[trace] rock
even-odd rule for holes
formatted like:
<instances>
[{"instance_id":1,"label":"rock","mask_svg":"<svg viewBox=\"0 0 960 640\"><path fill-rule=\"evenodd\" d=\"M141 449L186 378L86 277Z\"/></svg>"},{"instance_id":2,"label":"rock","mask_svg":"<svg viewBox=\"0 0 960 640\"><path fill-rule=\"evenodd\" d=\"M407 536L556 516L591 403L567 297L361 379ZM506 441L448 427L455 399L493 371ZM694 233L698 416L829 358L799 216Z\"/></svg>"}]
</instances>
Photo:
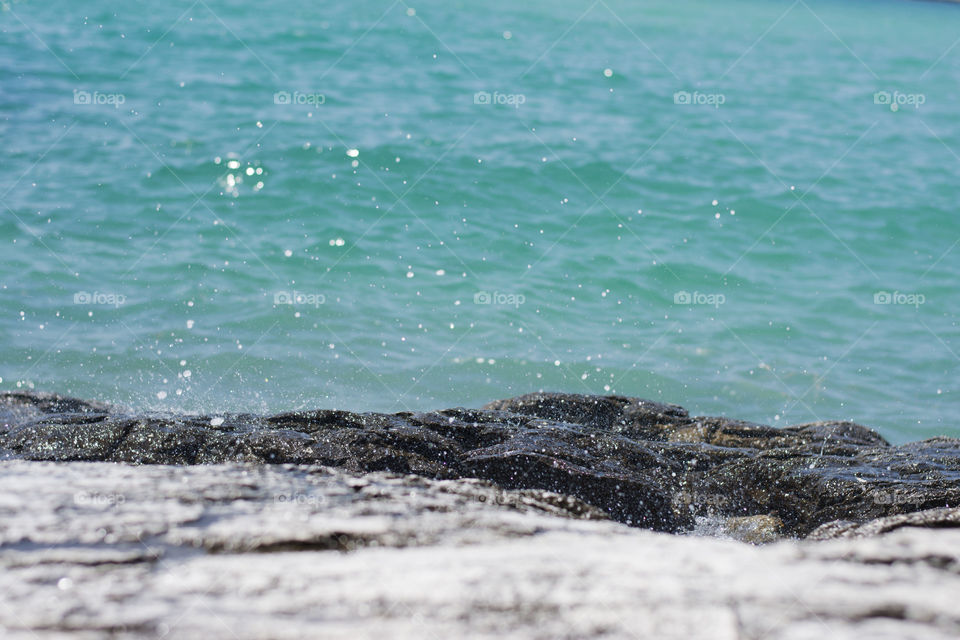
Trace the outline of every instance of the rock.
<instances>
[{"instance_id":1,"label":"rock","mask_svg":"<svg viewBox=\"0 0 960 640\"><path fill-rule=\"evenodd\" d=\"M810 534L809 538L815 540L823 540L837 538L859 538L884 534L905 527L916 527L937 529L946 528L955 528L960 529L960 508L941 508L879 518L863 523L859 523L842 520L836 521L820 526Z\"/></svg>"},{"instance_id":2,"label":"rock","mask_svg":"<svg viewBox=\"0 0 960 640\"><path fill-rule=\"evenodd\" d=\"M960 440L943 437L894 447L869 428L850 422L822 422L780 428L719 417L695 417L679 406L626 397L539 393L494 402L481 409L449 409L435 412L387 414L321 410L288 413L267 417L245 414L209 416L135 415L98 404L46 394L0 394L0 454L25 460L90 461L185 465L247 462L331 466L354 472L394 472L436 479L483 478L506 490L540 490L573 497L628 525L666 532L694 531L702 519L761 518L752 522L778 522L777 527L763 527L762 541L773 536L802 537L835 520L863 523L879 518L960 504Z\"/></svg>"},{"instance_id":3,"label":"rock","mask_svg":"<svg viewBox=\"0 0 960 640\"><path fill-rule=\"evenodd\" d=\"M783 525L779 518L769 515L755 515L757 516L734 517L726 519L723 525L724 533L727 537L754 544L759 544L773 542L780 538Z\"/></svg>"},{"instance_id":4,"label":"rock","mask_svg":"<svg viewBox=\"0 0 960 640\"><path fill-rule=\"evenodd\" d=\"M505 640L524 638L653 638L693 640L831 638L955 638L960 632L960 529L900 528L876 537L810 541L785 540L757 547L726 539L659 534L611 521L582 501L543 491L508 491L475 479L435 479L378 472L362 473L305 465L221 464L184 466L7 461L0 466L0 635L6 640L189 638L236 640L313 638L472 638ZM739 522L773 526L770 515Z\"/></svg>"},{"instance_id":5,"label":"rock","mask_svg":"<svg viewBox=\"0 0 960 640\"><path fill-rule=\"evenodd\" d=\"M105 414L110 410L108 406L100 403L89 402L48 393L28 392L5 392L0 394L0 434L5 433L12 425L25 423L29 421L46 415L99 414ZM76 417L82 421L83 417Z\"/></svg>"}]
</instances>

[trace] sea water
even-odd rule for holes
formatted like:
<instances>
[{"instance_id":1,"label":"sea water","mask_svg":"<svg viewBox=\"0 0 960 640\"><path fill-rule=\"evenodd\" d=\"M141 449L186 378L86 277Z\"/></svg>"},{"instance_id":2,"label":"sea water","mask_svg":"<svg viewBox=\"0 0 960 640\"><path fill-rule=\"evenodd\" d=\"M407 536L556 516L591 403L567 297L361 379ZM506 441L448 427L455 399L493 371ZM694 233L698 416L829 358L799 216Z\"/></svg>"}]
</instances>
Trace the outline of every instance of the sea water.
<instances>
[{"instance_id":1,"label":"sea water","mask_svg":"<svg viewBox=\"0 0 960 640\"><path fill-rule=\"evenodd\" d=\"M890 0L438 2L43 2L8 0L0 10L0 390L43 389L158 411L278 411L312 406L397 411L469 405L537 390L630 395L683 404L692 411L783 425L821 419L854 419L897 441L941 434L958 436L958 330L960 122L960 6Z\"/></svg>"}]
</instances>

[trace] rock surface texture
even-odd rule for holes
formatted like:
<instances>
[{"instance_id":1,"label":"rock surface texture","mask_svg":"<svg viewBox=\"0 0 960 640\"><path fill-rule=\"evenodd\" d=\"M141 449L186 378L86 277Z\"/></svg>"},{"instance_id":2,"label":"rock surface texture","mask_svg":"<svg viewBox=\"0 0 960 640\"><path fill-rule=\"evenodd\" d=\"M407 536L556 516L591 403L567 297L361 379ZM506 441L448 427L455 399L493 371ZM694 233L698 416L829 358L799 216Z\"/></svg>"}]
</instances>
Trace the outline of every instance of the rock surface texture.
<instances>
[{"instance_id":1,"label":"rock surface texture","mask_svg":"<svg viewBox=\"0 0 960 640\"><path fill-rule=\"evenodd\" d=\"M66 638L213 638L217 639L382 638L641 638L692 639L955 638L960 632L960 529L901 528L878 537L811 541L785 540L761 546L728 540L651 532L616 523L576 499L540 491L507 491L477 480L438 480L384 473L355 474L323 467L237 464L182 467L0 461L0 637L15 640Z\"/></svg>"},{"instance_id":2,"label":"rock surface texture","mask_svg":"<svg viewBox=\"0 0 960 640\"><path fill-rule=\"evenodd\" d=\"M629 398L539 394L495 402L480 410L454 409L425 414L362 414L314 410L268 417L135 415L103 405L48 394L0 395L0 637L5 638L475 638L953 638L960 635L960 508L960 441L942 438L895 447L865 427L850 423L820 423L779 429L721 418L691 417L680 407Z\"/></svg>"},{"instance_id":3,"label":"rock surface texture","mask_svg":"<svg viewBox=\"0 0 960 640\"><path fill-rule=\"evenodd\" d=\"M480 410L452 409L428 413L366 414L327 410L297 412L266 417L251 415L179 416L131 415L103 405L50 395L23 393L0 395L0 455L27 460L113 462L187 465L238 462L324 465L354 472L388 471L439 479L477 478L487 480L504 489L539 489L577 498L624 524L665 532L693 531L702 519L767 516L765 527L779 537L803 537L830 522L864 523L877 518L960 505L960 440L939 438L893 447L871 429L851 422L825 422L779 428L717 417L691 417L682 407L623 397L562 394L535 394L494 402Z\"/></svg>"}]
</instances>

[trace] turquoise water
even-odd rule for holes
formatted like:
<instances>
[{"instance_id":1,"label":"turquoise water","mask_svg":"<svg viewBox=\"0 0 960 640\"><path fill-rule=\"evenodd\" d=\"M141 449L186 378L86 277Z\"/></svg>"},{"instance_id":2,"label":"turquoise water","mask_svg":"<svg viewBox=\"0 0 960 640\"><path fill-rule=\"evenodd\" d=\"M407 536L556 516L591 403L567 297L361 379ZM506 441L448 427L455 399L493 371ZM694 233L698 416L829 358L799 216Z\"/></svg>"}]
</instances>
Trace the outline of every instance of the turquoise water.
<instances>
[{"instance_id":1,"label":"turquoise water","mask_svg":"<svg viewBox=\"0 0 960 640\"><path fill-rule=\"evenodd\" d=\"M142 409L274 411L306 407L394 410L470 405L540 389L627 394L680 403L698 413L722 414L780 425L820 419L854 418L898 441L943 433L958 436L958 338L960 105L960 6L888 1L832 2L443 2L260 3L248 2L96 2L7 2L0 14L0 202L0 389L35 388L118 402Z\"/></svg>"}]
</instances>

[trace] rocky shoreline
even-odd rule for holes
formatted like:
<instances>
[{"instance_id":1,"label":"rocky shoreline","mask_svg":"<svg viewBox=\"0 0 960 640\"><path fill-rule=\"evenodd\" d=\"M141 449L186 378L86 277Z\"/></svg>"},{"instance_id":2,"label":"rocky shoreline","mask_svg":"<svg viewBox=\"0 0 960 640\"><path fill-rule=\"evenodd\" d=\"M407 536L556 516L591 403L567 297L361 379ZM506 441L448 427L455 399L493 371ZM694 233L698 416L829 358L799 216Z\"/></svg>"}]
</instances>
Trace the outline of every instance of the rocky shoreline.
<instances>
[{"instance_id":1,"label":"rocky shoreline","mask_svg":"<svg viewBox=\"0 0 960 640\"><path fill-rule=\"evenodd\" d=\"M960 505L960 440L942 437L893 447L872 429L850 422L823 422L779 428L724 418L691 416L682 407L626 397L538 393L490 403L480 410L458 408L426 413L384 414L321 410L266 416L235 414L204 416L134 415L100 404L48 394L10 393L0 396L0 455L13 459L183 465L237 463L321 465L353 472L392 472L438 479L480 478L507 490L543 490L575 498L603 512L609 518L636 527L671 533L694 531L702 519L748 519L765 531L763 538L823 536L825 532L886 517Z\"/></svg>"},{"instance_id":2,"label":"rocky shoreline","mask_svg":"<svg viewBox=\"0 0 960 640\"><path fill-rule=\"evenodd\" d=\"M682 407L622 397L536 394L491 403L484 408L384 415L319 410L267 416L221 414L208 416L137 415L105 405L47 394L0 394L0 636L7 638L297 638L302 637L663 638L956 637L960 632L955 596L960 587L960 439L939 438L894 447L861 424L832 422L777 428L722 418L690 416Z\"/></svg>"}]
</instances>

